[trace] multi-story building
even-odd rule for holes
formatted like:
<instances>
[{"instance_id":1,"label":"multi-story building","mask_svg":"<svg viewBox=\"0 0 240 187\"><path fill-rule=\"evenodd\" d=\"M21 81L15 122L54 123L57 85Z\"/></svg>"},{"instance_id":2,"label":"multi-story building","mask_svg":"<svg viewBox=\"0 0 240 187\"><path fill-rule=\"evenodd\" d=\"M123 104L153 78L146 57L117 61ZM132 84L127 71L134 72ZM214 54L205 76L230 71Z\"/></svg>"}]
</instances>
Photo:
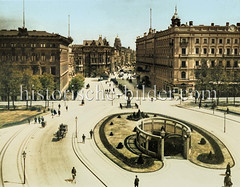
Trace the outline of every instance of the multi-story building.
<instances>
[{"instance_id":1,"label":"multi-story building","mask_svg":"<svg viewBox=\"0 0 240 187\"><path fill-rule=\"evenodd\" d=\"M33 75L40 75L46 73L52 74L54 76L54 80L56 84L56 88L62 91L67 88L69 82L68 61L68 45L74 41L70 38L67 38L60 35L59 34L49 33L45 31L38 31L34 30L32 31L28 31L27 28L20 28L17 30L0 30L0 63L3 64L7 62L16 62L17 65L22 66L27 66L31 67Z\"/></svg>"},{"instance_id":2,"label":"multi-story building","mask_svg":"<svg viewBox=\"0 0 240 187\"><path fill-rule=\"evenodd\" d=\"M122 47L120 38L118 36L115 38L114 47L114 66L116 71L122 67L127 66L132 66L136 61L136 55L134 50L130 49L130 47L126 48L127 47Z\"/></svg>"},{"instance_id":3,"label":"multi-story building","mask_svg":"<svg viewBox=\"0 0 240 187\"><path fill-rule=\"evenodd\" d=\"M106 69L107 73L112 71L112 65L113 47L111 47L105 37L103 40L101 35L98 40L85 40L83 41L83 45L73 45L72 48L72 52L74 55L75 72L77 73L81 73L88 77L96 75L96 71L99 69Z\"/></svg>"},{"instance_id":4,"label":"multi-story building","mask_svg":"<svg viewBox=\"0 0 240 187\"><path fill-rule=\"evenodd\" d=\"M148 34L145 32L143 37L138 37L136 41L136 68L138 75L138 79L139 83L143 83L146 85L151 86L156 85L158 90L183 89L190 91L194 88L197 79L195 75L195 69L201 66L202 63L206 63L209 68L219 65L227 69L237 71L239 70L240 60L240 22L235 25L231 25L227 22L225 26L220 26L213 23L209 26L202 25L194 26L192 21L188 21L190 22L182 25L176 9L175 12L171 20L172 22L168 29L161 31L156 31L150 28Z\"/></svg>"}]
</instances>

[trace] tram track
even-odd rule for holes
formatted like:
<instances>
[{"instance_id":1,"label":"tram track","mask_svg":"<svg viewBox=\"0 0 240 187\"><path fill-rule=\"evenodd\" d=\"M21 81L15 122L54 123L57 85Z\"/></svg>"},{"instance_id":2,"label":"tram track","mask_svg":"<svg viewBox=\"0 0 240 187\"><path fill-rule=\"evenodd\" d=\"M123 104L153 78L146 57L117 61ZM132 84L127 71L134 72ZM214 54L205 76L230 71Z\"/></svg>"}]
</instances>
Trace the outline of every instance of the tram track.
<instances>
[{"instance_id":1,"label":"tram track","mask_svg":"<svg viewBox=\"0 0 240 187\"><path fill-rule=\"evenodd\" d=\"M26 136L19 147L17 155L17 162L18 174L21 181L25 181L24 180L21 174L25 173L24 172L24 167L23 163L22 156L23 151L25 151L29 142L32 137L33 136L38 132L39 128L37 127L30 130L30 131ZM26 183L28 187L28 182L26 177Z\"/></svg>"},{"instance_id":2,"label":"tram track","mask_svg":"<svg viewBox=\"0 0 240 187\"><path fill-rule=\"evenodd\" d=\"M17 139L15 138L21 135L19 134L25 133L23 132L27 131L25 135L24 136L23 140L21 140L20 145L18 145L16 157L16 162L18 175L21 182L18 183L24 185L22 181L23 181L23 177L22 176L24 168L22 158L22 153L25 149L30 140L30 139L39 129L39 127L32 127L34 128L29 130L29 126L25 126L17 131L9 138L8 139L3 146L0 151L0 173L1 171L0 178L0 183L2 187L6 186L5 185L5 183L3 173L3 169L4 159L7 152L12 144L13 141Z\"/></svg>"},{"instance_id":3,"label":"tram track","mask_svg":"<svg viewBox=\"0 0 240 187\"><path fill-rule=\"evenodd\" d=\"M26 128L21 128L10 137L3 146L3 147L0 152L0 169L1 173L0 176L1 186L4 187L3 172L3 160L6 152L12 141Z\"/></svg>"},{"instance_id":4,"label":"tram track","mask_svg":"<svg viewBox=\"0 0 240 187\"><path fill-rule=\"evenodd\" d=\"M100 178L88 165L84 162L84 159L81 155L77 149L77 147L76 142L74 137L74 133L73 132L72 139L72 147L75 154L80 162L90 171L95 178L97 178L97 179L103 186L107 187L107 184L101 179Z\"/></svg>"}]
</instances>

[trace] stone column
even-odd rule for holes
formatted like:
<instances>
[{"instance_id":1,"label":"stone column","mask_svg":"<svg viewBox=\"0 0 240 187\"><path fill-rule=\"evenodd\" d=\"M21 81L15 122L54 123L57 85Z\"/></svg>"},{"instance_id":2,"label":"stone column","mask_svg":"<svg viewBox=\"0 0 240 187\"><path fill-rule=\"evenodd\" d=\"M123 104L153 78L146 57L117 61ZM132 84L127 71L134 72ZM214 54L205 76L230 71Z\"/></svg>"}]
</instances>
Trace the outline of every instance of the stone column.
<instances>
[{"instance_id":1,"label":"stone column","mask_svg":"<svg viewBox=\"0 0 240 187\"><path fill-rule=\"evenodd\" d=\"M164 138L160 138L158 141L158 151L157 149L158 153L157 151L157 157L160 158L161 161L164 161Z\"/></svg>"},{"instance_id":2,"label":"stone column","mask_svg":"<svg viewBox=\"0 0 240 187\"><path fill-rule=\"evenodd\" d=\"M152 127L151 132L153 132L154 128L154 119L152 119Z\"/></svg>"},{"instance_id":3,"label":"stone column","mask_svg":"<svg viewBox=\"0 0 240 187\"><path fill-rule=\"evenodd\" d=\"M161 161L162 158L161 157L161 143L162 145L161 140L159 137L158 141L157 150L157 159L158 157Z\"/></svg>"},{"instance_id":4,"label":"stone column","mask_svg":"<svg viewBox=\"0 0 240 187\"><path fill-rule=\"evenodd\" d=\"M162 138L161 141L161 160L164 161L164 138Z\"/></svg>"},{"instance_id":5,"label":"stone column","mask_svg":"<svg viewBox=\"0 0 240 187\"><path fill-rule=\"evenodd\" d=\"M187 159L188 161L189 157L189 147L190 137L188 136L184 136L184 155L185 159Z\"/></svg>"},{"instance_id":6,"label":"stone column","mask_svg":"<svg viewBox=\"0 0 240 187\"><path fill-rule=\"evenodd\" d=\"M149 145L149 141L147 136L146 141L146 150L148 153Z\"/></svg>"}]
</instances>

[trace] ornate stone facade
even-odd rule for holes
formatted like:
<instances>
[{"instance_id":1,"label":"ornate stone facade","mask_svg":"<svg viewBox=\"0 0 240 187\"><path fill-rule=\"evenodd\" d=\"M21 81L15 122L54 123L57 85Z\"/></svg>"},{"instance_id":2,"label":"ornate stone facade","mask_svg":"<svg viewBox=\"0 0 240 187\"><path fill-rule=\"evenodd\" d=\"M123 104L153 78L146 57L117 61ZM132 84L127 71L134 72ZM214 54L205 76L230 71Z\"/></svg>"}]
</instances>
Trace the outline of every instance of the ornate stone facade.
<instances>
[{"instance_id":1,"label":"ornate stone facade","mask_svg":"<svg viewBox=\"0 0 240 187\"><path fill-rule=\"evenodd\" d=\"M92 76L95 76L98 69L103 68L107 70L105 71L111 72L112 70L112 59L114 51L107 41L106 38L102 39L101 35L98 40L85 40L83 41L83 45L73 45L72 48L72 52L74 55L75 72L78 73L85 74L83 75L88 77Z\"/></svg>"},{"instance_id":2,"label":"ornate stone facade","mask_svg":"<svg viewBox=\"0 0 240 187\"><path fill-rule=\"evenodd\" d=\"M148 34L145 32L143 37L138 37L136 41L136 68L138 75L138 81L150 86L156 85L158 90L183 89L190 91L194 88L197 79L195 76L195 69L201 66L202 63L207 63L208 67L211 68L219 64L224 68L235 71L239 71L240 59L239 61L240 53L240 22L235 25L231 25L227 22L225 26L220 26L213 23L209 26L201 25L195 26L192 21L183 25L177 14L177 10L175 10L171 25L165 31L157 31L150 29Z\"/></svg>"}]
</instances>

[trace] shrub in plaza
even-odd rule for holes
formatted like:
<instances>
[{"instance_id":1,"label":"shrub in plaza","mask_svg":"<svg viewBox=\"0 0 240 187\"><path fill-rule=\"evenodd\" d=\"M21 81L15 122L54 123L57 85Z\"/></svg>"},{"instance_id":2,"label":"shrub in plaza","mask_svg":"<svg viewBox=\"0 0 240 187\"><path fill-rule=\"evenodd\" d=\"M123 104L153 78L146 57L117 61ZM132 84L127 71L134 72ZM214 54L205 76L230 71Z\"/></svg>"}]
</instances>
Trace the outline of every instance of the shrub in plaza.
<instances>
[{"instance_id":1,"label":"shrub in plaza","mask_svg":"<svg viewBox=\"0 0 240 187\"><path fill-rule=\"evenodd\" d=\"M142 154L140 154L137 160L137 164L144 164L144 162Z\"/></svg>"},{"instance_id":2,"label":"shrub in plaza","mask_svg":"<svg viewBox=\"0 0 240 187\"><path fill-rule=\"evenodd\" d=\"M111 122L110 125L113 125L113 122Z\"/></svg>"},{"instance_id":3,"label":"shrub in plaza","mask_svg":"<svg viewBox=\"0 0 240 187\"><path fill-rule=\"evenodd\" d=\"M129 120L132 120L137 121L143 118L148 118L149 117L147 113L146 115L145 113L140 111L139 109L137 113L136 112L132 112L134 113L127 116L128 121Z\"/></svg>"},{"instance_id":4,"label":"shrub in plaza","mask_svg":"<svg viewBox=\"0 0 240 187\"><path fill-rule=\"evenodd\" d=\"M137 127L134 127L133 132L136 132Z\"/></svg>"},{"instance_id":5,"label":"shrub in plaza","mask_svg":"<svg viewBox=\"0 0 240 187\"><path fill-rule=\"evenodd\" d=\"M120 141L116 148L118 149L122 149L123 147L122 141L121 143Z\"/></svg>"},{"instance_id":6,"label":"shrub in plaza","mask_svg":"<svg viewBox=\"0 0 240 187\"><path fill-rule=\"evenodd\" d=\"M202 137L199 144L204 145L206 144L206 140L203 138Z\"/></svg>"},{"instance_id":7,"label":"shrub in plaza","mask_svg":"<svg viewBox=\"0 0 240 187\"><path fill-rule=\"evenodd\" d=\"M212 160L213 158L213 156L212 151L210 151L207 157L208 157L209 160Z\"/></svg>"},{"instance_id":8,"label":"shrub in plaza","mask_svg":"<svg viewBox=\"0 0 240 187\"><path fill-rule=\"evenodd\" d=\"M119 152L118 149L111 144L109 142L105 133L105 127L113 118L119 116L117 115L113 115L104 121L100 127L99 132L100 138L105 148L109 150L108 151L122 161L122 162L130 167L135 168L140 168L142 169L150 167L154 165L155 158L147 157L143 156L144 160L144 164L137 164L136 159L137 161L138 157L132 157L130 158ZM116 164L120 165L117 161ZM112 132L110 134L114 135L112 133Z\"/></svg>"},{"instance_id":9,"label":"shrub in plaza","mask_svg":"<svg viewBox=\"0 0 240 187\"><path fill-rule=\"evenodd\" d=\"M120 116L119 114L117 118L121 118L121 114Z\"/></svg>"},{"instance_id":10,"label":"shrub in plaza","mask_svg":"<svg viewBox=\"0 0 240 187\"><path fill-rule=\"evenodd\" d=\"M110 132L109 136L113 136L113 132Z\"/></svg>"},{"instance_id":11,"label":"shrub in plaza","mask_svg":"<svg viewBox=\"0 0 240 187\"><path fill-rule=\"evenodd\" d=\"M155 115L154 113L154 117L157 117L156 113Z\"/></svg>"}]
</instances>

